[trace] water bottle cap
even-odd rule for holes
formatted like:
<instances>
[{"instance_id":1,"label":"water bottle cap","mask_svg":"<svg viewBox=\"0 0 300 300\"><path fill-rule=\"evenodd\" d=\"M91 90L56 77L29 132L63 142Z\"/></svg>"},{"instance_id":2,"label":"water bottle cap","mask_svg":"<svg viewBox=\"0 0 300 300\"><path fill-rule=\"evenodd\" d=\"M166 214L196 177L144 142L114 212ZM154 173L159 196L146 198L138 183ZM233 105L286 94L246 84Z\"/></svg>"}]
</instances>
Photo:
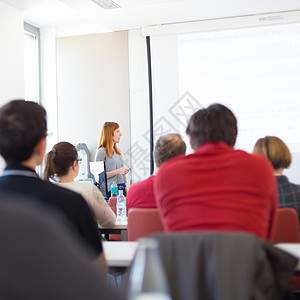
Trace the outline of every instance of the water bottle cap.
<instances>
[{"instance_id":1,"label":"water bottle cap","mask_svg":"<svg viewBox=\"0 0 300 300\"><path fill-rule=\"evenodd\" d=\"M123 195L123 190L119 190L119 195Z\"/></svg>"}]
</instances>

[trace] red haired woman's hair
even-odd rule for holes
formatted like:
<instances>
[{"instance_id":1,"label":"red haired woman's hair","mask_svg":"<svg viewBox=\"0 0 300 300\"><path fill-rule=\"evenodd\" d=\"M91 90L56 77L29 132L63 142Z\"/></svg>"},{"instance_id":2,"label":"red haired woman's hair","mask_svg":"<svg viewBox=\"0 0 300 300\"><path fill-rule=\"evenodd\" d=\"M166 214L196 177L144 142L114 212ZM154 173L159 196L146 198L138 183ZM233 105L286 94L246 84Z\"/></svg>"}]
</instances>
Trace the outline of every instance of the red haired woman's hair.
<instances>
[{"instance_id":1,"label":"red haired woman's hair","mask_svg":"<svg viewBox=\"0 0 300 300\"><path fill-rule=\"evenodd\" d=\"M100 133L100 136L98 145L97 149L100 149L98 148L102 147L106 149L106 154L110 157L112 157L113 153L113 151L114 149L117 154L121 155L121 153L117 147L116 143L113 142L113 139L114 131L120 127L118 123L114 122L105 122L102 126Z\"/></svg>"}]
</instances>

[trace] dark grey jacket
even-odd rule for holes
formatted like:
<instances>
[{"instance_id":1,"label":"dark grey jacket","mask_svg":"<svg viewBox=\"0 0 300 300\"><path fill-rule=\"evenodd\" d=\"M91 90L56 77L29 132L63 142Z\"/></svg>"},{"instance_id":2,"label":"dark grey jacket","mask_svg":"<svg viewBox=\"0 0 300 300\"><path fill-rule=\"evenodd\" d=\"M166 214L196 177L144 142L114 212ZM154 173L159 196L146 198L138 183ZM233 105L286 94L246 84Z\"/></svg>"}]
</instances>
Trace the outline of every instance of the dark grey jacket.
<instances>
[{"instance_id":1,"label":"dark grey jacket","mask_svg":"<svg viewBox=\"0 0 300 300\"><path fill-rule=\"evenodd\" d=\"M298 260L294 257L276 248L266 241L262 240L251 234L235 233L219 233L207 232L205 233L184 233L156 234L152 236L159 241L159 249L170 286L173 300L231 300L292 299L288 286L289 277L293 274Z\"/></svg>"}]
</instances>

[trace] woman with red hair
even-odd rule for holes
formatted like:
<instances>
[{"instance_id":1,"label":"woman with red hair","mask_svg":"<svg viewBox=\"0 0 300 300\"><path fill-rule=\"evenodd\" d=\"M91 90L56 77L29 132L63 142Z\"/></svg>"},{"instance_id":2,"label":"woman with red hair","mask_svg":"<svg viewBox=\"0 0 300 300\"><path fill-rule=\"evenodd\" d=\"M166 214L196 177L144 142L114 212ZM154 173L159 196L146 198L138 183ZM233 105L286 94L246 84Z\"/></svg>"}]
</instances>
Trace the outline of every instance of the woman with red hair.
<instances>
[{"instance_id":1,"label":"woman with red hair","mask_svg":"<svg viewBox=\"0 0 300 300\"><path fill-rule=\"evenodd\" d=\"M111 184L115 181L119 189L124 189L124 194L126 191L126 177L125 175L129 172L128 168L124 167L124 164L121 153L117 146L120 141L122 135L119 124L115 122L105 122L102 126L100 133L100 137L95 158L95 161L106 161L107 181L108 193L110 198L111 192L110 193Z\"/></svg>"}]
</instances>

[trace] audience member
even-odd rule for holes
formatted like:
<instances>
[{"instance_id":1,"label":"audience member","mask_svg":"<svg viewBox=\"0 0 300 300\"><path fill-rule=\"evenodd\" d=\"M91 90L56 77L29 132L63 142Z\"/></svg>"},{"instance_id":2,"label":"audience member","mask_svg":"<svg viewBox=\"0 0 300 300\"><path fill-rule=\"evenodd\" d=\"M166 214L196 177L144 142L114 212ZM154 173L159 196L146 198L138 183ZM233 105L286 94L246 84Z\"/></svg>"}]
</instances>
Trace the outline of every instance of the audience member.
<instances>
[{"instance_id":1,"label":"audience member","mask_svg":"<svg viewBox=\"0 0 300 300\"><path fill-rule=\"evenodd\" d=\"M14 300L51 300L55 299L72 300L78 300L87 299L92 300L101 299L105 300L126 298L120 296L107 285L106 277L95 265L91 264L88 258L90 250L76 237L72 234L72 230L63 215L49 207L42 206L35 202L30 197L26 198L19 194L8 194L0 191L0 235L1 239L0 264L0 298Z\"/></svg>"},{"instance_id":2,"label":"audience member","mask_svg":"<svg viewBox=\"0 0 300 300\"><path fill-rule=\"evenodd\" d=\"M140 208L156 208L156 203L154 193L154 188L153 186L156 175L155 174L140 182L131 185L128 191L127 198L127 205L128 209L135 207ZM179 155L185 154L186 148L185 142L181 138L180 134L168 134L159 138L156 143L154 152L154 156L156 167L156 172L163 163Z\"/></svg>"},{"instance_id":3,"label":"audience member","mask_svg":"<svg viewBox=\"0 0 300 300\"><path fill-rule=\"evenodd\" d=\"M160 167L154 185L157 201L166 231L223 231L248 232L253 233L262 238L268 239L272 238L273 227L278 198L276 184L270 163L264 157L249 154L233 148L237 134L237 121L233 113L226 107L220 104L214 104L205 109L201 109L192 115L186 131L190 138L190 143L195 152L188 156L176 158Z\"/></svg>"},{"instance_id":4,"label":"audience member","mask_svg":"<svg viewBox=\"0 0 300 300\"><path fill-rule=\"evenodd\" d=\"M256 143L254 147L253 153L257 154L261 154L268 158L272 165L274 169L274 173L276 177L278 189L279 199L279 206L284 207L292 207L296 209L300 220L300 185L292 184L284 174L283 176L283 170L287 168L291 165L292 160L292 156L286 144L282 140L277 137L271 136L267 136L263 138L260 138Z\"/></svg>"},{"instance_id":5,"label":"audience member","mask_svg":"<svg viewBox=\"0 0 300 300\"><path fill-rule=\"evenodd\" d=\"M99 190L93 183L74 182L74 178L78 176L80 159L79 161L77 150L73 145L67 142L58 142L46 156L45 161L45 166L43 178L48 181L51 177L54 181L58 181L59 185L74 191L80 194L84 197L93 213L97 222L103 227L115 225L116 216L104 199L103 196Z\"/></svg>"},{"instance_id":6,"label":"audience member","mask_svg":"<svg viewBox=\"0 0 300 300\"><path fill-rule=\"evenodd\" d=\"M7 165L0 179L0 188L4 190L11 191L23 195L33 196L41 202L60 210L65 216L74 226L74 234L79 234L84 242L88 244L93 250L93 259L100 265L106 267L105 259L96 223L90 210L85 200L79 194L42 180L35 171L36 167L42 163L45 152L46 144L47 129L46 112L43 107L33 102L29 102L21 100L15 100L8 103L0 108L0 153L3 157Z\"/></svg>"}]
</instances>

